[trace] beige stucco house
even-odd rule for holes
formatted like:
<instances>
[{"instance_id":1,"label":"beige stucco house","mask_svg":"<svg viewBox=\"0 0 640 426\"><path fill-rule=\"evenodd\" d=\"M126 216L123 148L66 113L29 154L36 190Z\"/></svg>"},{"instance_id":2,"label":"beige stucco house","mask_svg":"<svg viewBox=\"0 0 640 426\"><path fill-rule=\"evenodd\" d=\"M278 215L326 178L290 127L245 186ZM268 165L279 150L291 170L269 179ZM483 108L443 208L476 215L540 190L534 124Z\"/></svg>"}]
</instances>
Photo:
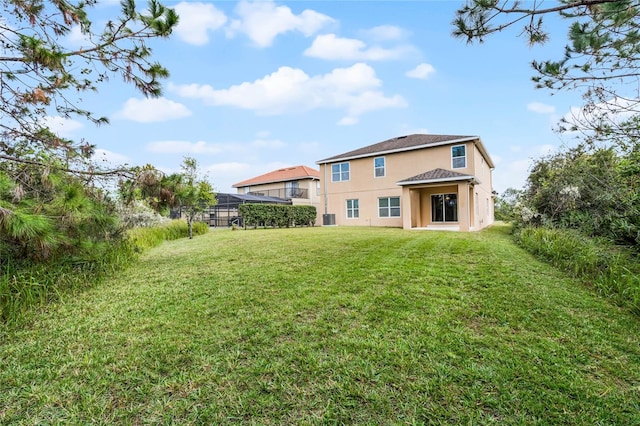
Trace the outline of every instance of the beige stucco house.
<instances>
[{"instance_id":1,"label":"beige stucco house","mask_svg":"<svg viewBox=\"0 0 640 426\"><path fill-rule=\"evenodd\" d=\"M318 161L320 174L323 220L324 225L386 226L408 229L441 229L465 231L479 230L494 222L494 209L492 183L492 172L494 164L478 136L461 136L414 134L388 140Z\"/></svg>"},{"instance_id":2,"label":"beige stucco house","mask_svg":"<svg viewBox=\"0 0 640 426\"><path fill-rule=\"evenodd\" d=\"M315 223L320 223L320 219L322 214L321 208L320 187L320 175L318 170L302 165L278 169L231 185L236 189L238 194L254 195L280 198L281 199L290 200L293 205L310 205L315 206L318 212L318 219Z\"/></svg>"}]
</instances>

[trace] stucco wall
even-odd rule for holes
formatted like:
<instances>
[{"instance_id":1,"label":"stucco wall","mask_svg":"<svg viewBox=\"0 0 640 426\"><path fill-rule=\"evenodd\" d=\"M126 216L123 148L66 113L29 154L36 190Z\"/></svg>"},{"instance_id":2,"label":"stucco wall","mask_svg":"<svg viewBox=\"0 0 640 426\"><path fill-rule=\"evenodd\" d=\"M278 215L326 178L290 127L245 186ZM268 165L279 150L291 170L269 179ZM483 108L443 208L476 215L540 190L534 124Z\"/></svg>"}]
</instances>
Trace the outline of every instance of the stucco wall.
<instances>
[{"instance_id":1,"label":"stucco wall","mask_svg":"<svg viewBox=\"0 0 640 426\"><path fill-rule=\"evenodd\" d=\"M459 173L477 176L482 183L470 191L466 185L463 193L459 195L459 203L466 203L458 211L459 220L466 220L471 215L470 229L485 226L492 222L493 212L491 194L491 170L473 142L467 142L462 144L446 145L379 156L385 158L385 177L375 177L374 157L363 158L348 160L350 167L350 177L349 181L332 182L331 163L320 165L322 214L324 212L325 192L326 190L326 213L335 215L336 225L409 227L426 226L430 223L430 193L441 193L446 190L458 194L458 184L448 185L448 187L430 189L426 192L412 195L408 190L403 194L403 188L397 185L397 182L437 168L455 171ZM397 218L378 217L378 201L379 197L401 197L401 216ZM451 146L466 145L466 167L452 169ZM359 218L347 218L346 200L359 199ZM477 191L481 205L476 213L474 207L470 212L468 202L473 200ZM486 212L485 199L490 199L490 213ZM403 221L403 217L408 217L408 222ZM407 210L411 210L411 214L407 215Z\"/></svg>"}]
</instances>

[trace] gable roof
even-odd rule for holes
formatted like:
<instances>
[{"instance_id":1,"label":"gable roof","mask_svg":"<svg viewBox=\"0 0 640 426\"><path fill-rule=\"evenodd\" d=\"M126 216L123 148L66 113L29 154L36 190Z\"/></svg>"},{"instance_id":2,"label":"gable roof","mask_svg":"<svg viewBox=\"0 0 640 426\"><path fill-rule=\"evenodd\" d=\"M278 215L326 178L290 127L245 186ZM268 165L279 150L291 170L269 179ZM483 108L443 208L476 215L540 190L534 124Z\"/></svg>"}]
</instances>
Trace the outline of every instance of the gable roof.
<instances>
[{"instance_id":1,"label":"gable roof","mask_svg":"<svg viewBox=\"0 0 640 426\"><path fill-rule=\"evenodd\" d=\"M265 174L239 182L232 185L234 188L259 184L273 183L303 179L319 179L320 175L319 171L303 165L283 168L269 172Z\"/></svg>"},{"instance_id":2,"label":"gable roof","mask_svg":"<svg viewBox=\"0 0 640 426\"><path fill-rule=\"evenodd\" d=\"M379 155L421 149L430 147L474 141L490 166L494 167L492 162L479 137L475 136L451 135L411 134L390 139L371 145L321 160L317 161L316 164L323 164L331 162L342 161Z\"/></svg>"},{"instance_id":3,"label":"gable roof","mask_svg":"<svg viewBox=\"0 0 640 426\"><path fill-rule=\"evenodd\" d=\"M453 171L437 168L403 180L397 183L399 186L413 184L432 183L443 182L458 181L471 180L479 183L477 179L473 176Z\"/></svg>"}]
</instances>

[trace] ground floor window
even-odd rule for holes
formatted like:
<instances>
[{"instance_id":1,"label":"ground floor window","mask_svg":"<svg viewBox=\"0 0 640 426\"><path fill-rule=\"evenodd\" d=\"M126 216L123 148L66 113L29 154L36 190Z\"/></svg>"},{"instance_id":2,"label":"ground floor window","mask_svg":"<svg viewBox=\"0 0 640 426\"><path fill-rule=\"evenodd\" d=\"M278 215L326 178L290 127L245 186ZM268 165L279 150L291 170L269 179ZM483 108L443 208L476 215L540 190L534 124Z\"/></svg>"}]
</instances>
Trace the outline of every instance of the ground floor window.
<instances>
[{"instance_id":1,"label":"ground floor window","mask_svg":"<svg viewBox=\"0 0 640 426\"><path fill-rule=\"evenodd\" d=\"M379 209L379 217L383 218L386 217L400 217L400 197L385 197L378 199Z\"/></svg>"},{"instance_id":2,"label":"ground floor window","mask_svg":"<svg viewBox=\"0 0 640 426\"><path fill-rule=\"evenodd\" d=\"M458 215L457 211L458 207L457 198L457 194L439 194L431 196L432 214L432 222L458 222Z\"/></svg>"},{"instance_id":3,"label":"ground floor window","mask_svg":"<svg viewBox=\"0 0 640 426\"><path fill-rule=\"evenodd\" d=\"M348 199L350 200L346 200L346 208L347 218L358 218L359 216L359 200L357 199Z\"/></svg>"}]
</instances>

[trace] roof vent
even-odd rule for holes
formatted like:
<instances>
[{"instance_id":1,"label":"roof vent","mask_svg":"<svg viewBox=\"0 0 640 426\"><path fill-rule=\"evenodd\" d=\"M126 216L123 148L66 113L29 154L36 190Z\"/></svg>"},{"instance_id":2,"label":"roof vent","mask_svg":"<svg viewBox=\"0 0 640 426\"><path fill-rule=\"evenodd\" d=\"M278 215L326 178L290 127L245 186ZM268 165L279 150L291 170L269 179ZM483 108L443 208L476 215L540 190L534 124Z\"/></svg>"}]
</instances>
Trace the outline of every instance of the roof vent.
<instances>
[{"instance_id":1,"label":"roof vent","mask_svg":"<svg viewBox=\"0 0 640 426\"><path fill-rule=\"evenodd\" d=\"M405 136L401 136L396 138L397 139L403 139L407 137L406 134Z\"/></svg>"}]
</instances>

